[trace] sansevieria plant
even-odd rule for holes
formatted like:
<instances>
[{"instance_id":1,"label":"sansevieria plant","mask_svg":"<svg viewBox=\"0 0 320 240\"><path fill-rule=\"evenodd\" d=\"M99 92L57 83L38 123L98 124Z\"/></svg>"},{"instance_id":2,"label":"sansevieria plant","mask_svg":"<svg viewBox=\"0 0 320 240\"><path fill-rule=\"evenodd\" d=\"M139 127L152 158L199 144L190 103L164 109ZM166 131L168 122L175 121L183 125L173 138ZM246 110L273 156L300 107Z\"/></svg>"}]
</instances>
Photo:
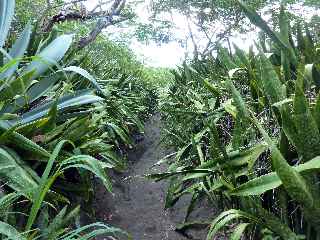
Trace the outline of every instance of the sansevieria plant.
<instances>
[{"instance_id":1,"label":"sansevieria plant","mask_svg":"<svg viewBox=\"0 0 320 240\"><path fill-rule=\"evenodd\" d=\"M244 235L250 239L316 239L320 238L319 227L319 196L318 175L320 163L319 106L319 43L315 42L307 26L303 29L300 23L290 24L283 4L280 10L278 31L274 30L253 10L240 1L240 7L251 22L261 29L264 36L248 53L235 46L231 55L221 46L216 57L207 56L181 68L175 74L175 81L170 87L165 97L161 102L162 114L165 122L164 141L177 149L175 158L162 160L170 163L168 172L148 176L157 180L169 178L170 184L166 199L166 207L171 207L182 195L191 194L192 198L184 222L177 228L184 230L200 223L190 218L191 212L205 194L214 208L220 207L222 213L209 221L200 224L209 226L207 240L213 239L217 233L227 227L232 230L227 239L241 239Z\"/></svg>"}]
</instances>

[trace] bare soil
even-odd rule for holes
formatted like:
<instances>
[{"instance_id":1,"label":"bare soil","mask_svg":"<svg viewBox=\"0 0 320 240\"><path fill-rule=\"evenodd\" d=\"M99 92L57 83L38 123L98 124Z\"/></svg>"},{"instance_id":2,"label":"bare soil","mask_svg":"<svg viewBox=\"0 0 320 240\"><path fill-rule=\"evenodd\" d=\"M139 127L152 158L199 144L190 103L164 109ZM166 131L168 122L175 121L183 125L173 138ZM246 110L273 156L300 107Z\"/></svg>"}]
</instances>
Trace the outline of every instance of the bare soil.
<instances>
[{"instance_id":1,"label":"bare soil","mask_svg":"<svg viewBox=\"0 0 320 240\"><path fill-rule=\"evenodd\" d=\"M177 206L173 209L169 210L164 210L164 202L167 185L166 181L156 182L143 178L143 175L153 172L160 172L165 170L165 166L155 166L153 165L169 153L160 143L160 128L161 123L159 115L155 115L146 123L144 138L137 145L133 151L129 153L129 169L124 173L114 173L112 177L114 180L114 196L109 193L100 185L97 186L96 195L93 206L96 212L96 218L98 220L123 229L130 233L134 240L174 240L197 239L205 239L205 231L203 230L191 233L187 238L183 235L175 231L175 226L183 220L186 208L190 199L185 198L178 202ZM196 218L201 217L206 218L208 215L212 216L212 210L207 208L202 207L200 212L195 212ZM106 239L102 237L98 239Z\"/></svg>"}]
</instances>

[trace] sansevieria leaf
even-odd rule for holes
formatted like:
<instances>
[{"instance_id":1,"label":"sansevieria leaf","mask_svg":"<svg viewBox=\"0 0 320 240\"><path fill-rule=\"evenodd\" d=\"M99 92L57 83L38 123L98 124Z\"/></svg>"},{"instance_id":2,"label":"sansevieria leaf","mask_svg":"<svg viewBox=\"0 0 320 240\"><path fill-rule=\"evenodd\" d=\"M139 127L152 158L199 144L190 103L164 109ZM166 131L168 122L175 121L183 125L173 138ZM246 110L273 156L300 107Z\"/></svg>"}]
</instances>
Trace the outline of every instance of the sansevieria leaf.
<instances>
[{"instance_id":1,"label":"sansevieria leaf","mask_svg":"<svg viewBox=\"0 0 320 240\"><path fill-rule=\"evenodd\" d=\"M305 162L319 155L320 155L320 151L319 147L320 141L320 135L318 127L316 122L311 113L307 99L301 87L301 85L303 80L301 74L296 82L296 88L293 107L294 112L293 114L293 118L297 131L294 141L298 142L296 146L301 159Z\"/></svg>"},{"instance_id":2,"label":"sansevieria leaf","mask_svg":"<svg viewBox=\"0 0 320 240\"><path fill-rule=\"evenodd\" d=\"M271 153L272 159L272 163L275 170L282 182L284 187L289 195L295 200L302 205L305 216L312 225L320 232L319 223L320 225L320 209L319 200L314 195L311 190L312 182L308 181L295 169L290 166L284 158L264 129L260 125L255 117L253 115L253 121L263 136L265 140L269 145Z\"/></svg>"},{"instance_id":3,"label":"sansevieria leaf","mask_svg":"<svg viewBox=\"0 0 320 240\"><path fill-rule=\"evenodd\" d=\"M304 75L305 73L305 78L308 79L310 85L311 84L315 84L318 91L320 88L320 64L312 63L314 64L308 64L305 66L305 70Z\"/></svg>"},{"instance_id":4,"label":"sansevieria leaf","mask_svg":"<svg viewBox=\"0 0 320 240\"><path fill-rule=\"evenodd\" d=\"M265 55L264 53L260 52L260 62L261 80L265 94L266 94L272 104L279 102L285 99L286 97L284 90L284 88L273 66L270 61Z\"/></svg>"},{"instance_id":5,"label":"sansevieria leaf","mask_svg":"<svg viewBox=\"0 0 320 240\"><path fill-rule=\"evenodd\" d=\"M244 3L243 2L238 0L239 4L241 8L252 23L263 30L283 51L287 51L293 64L296 64L297 62L295 54L291 46L287 45L287 42L282 40L279 34L271 29L266 22L261 17L256 11L249 7Z\"/></svg>"},{"instance_id":6,"label":"sansevieria leaf","mask_svg":"<svg viewBox=\"0 0 320 240\"><path fill-rule=\"evenodd\" d=\"M282 185L282 183L280 179L276 173L275 172L271 172L271 173L255 178L237 187L229 193L232 195L242 196L259 195L269 190L271 190L278 187ZM297 172L302 173L305 171L308 171L308 173L314 171L318 171L320 168L320 157L317 157L307 162L293 167Z\"/></svg>"}]
</instances>

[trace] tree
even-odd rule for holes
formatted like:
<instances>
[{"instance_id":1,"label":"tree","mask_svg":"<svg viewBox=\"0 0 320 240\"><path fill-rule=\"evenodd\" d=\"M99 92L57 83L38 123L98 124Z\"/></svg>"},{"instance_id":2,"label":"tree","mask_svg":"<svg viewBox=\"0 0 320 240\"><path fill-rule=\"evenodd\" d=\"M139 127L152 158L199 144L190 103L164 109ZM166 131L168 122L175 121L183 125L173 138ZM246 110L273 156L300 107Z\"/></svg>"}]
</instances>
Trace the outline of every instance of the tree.
<instances>
[{"instance_id":1,"label":"tree","mask_svg":"<svg viewBox=\"0 0 320 240\"><path fill-rule=\"evenodd\" d=\"M49 0L39 0L35 1L23 0L19 4L19 8L20 12L17 13L17 25L25 25L29 18L40 16L37 20L37 31L41 34L50 33L52 29L55 25L67 22L76 21L82 24L89 22L91 23L91 28L86 36L81 36L77 43L78 48L83 48L95 40L102 31L108 27L127 20L133 17L130 11L124 11L126 0L99 0L95 6L89 11L86 6L87 0L73 0L65 1L57 0L53 1ZM28 14L22 10L28 8Z\"/></svg>"},{"instance_id":2,"label":"tree","mask_svg":"<svg viewBox=\"0 0 320 240\"><path fill-rule=\"evenodd\" d=\"M236 0L205 0L201 1L197 0L153 0L152 3L153 18L162 17L165 12L170 13L173 17L178 14L185 16L186 21L189 32L188 37L193 45L194 51L193 55L197 58L197 54L204 55L208 55L218 47L222 41L229 45L229 38L236 33L246 33L255 28L247 21ZM277 10L276 12L274 7L280 7L280 0L244 0L245 3L257 11L262 11L266 16L270 16L269 21L273 22L278 20ZM289 0L284 2L286 2L289 8L298 5L300 8L306 6L314 9L320 7L319 1L311 0L306 0L302 2L297 0ZM301 16L296 16L293 11L292 17L303 20ZM277 25L276 21L273 25Z\"/></svg>"}]
</instances>

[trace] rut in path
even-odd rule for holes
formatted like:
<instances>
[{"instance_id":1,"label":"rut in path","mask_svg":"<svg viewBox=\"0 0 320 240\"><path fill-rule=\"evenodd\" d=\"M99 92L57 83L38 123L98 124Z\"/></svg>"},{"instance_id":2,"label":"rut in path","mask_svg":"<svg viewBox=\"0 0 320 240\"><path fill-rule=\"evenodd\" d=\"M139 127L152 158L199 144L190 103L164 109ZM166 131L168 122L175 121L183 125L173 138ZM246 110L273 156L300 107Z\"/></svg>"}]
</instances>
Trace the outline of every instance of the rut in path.
<instances>
[{"instance_id":1,"label":"rut in path","mask_svg":"<svg viewBox=\"0 0 320 240\"><path fill-rule=\"evenodd\" d=\"M134 240L186 240L182 235L174 231L174 224L170 216L169 212L164 210L165 191L167 186L165 182L155 182L136 176L141 176L152 171L162 171L161 167L152 170L153 165L168 153L164 149L160 144L160 119L159 115L155 115L148 122L145 127L145 135L143 140L139 143L134 151L129 154L129 159L130 165L127 172L119 175L111 176L115 179L114 188L115 195L113 197L100 186L96 191L95 207L98 220L122 228L131 234Z\"/></svg>"}]
</instances>

